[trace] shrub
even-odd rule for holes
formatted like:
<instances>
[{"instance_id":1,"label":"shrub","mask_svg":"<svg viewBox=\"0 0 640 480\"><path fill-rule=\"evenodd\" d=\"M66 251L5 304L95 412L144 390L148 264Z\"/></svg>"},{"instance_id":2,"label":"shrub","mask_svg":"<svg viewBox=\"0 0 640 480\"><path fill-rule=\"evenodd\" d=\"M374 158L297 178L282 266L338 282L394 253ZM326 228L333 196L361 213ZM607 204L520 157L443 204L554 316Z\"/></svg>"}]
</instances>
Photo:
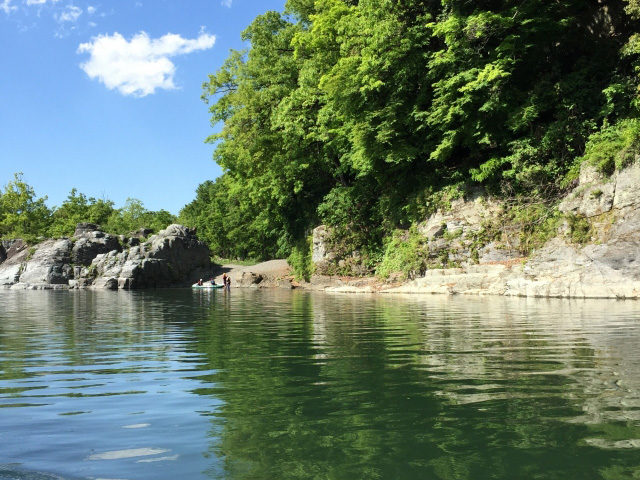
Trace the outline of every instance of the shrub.
<instances>
[{"instance_id":1,"label":"shrub","mask_svg":"<svg viewBox=\"0 0 640 480\"><path fill-rule=\"evenodd\" d=\"M634 161L636 154L640 153L640 120L636 119L625 119L613 125L604 128L590 137L585 149L585 154L579 160L580 162L585 161L597 166L598 170L605 175L611 175L616 171L628 165Z\"/></svg>"},{"instance_id":2,"label":"shrub","mask_svg":"<svg viewBox=\"0 0 640 480\"><path fill-rule=\"evenodd\" d=\"M307 238L295 244L287 260L290 266L292 267L296 280L302 280L309 281L314 270L314 266L312 260L312 241L311 237L307 237Z\"/></svg>"},{"instance_id":3,"label":"shrub","mask_svg":"<svg viewBox=\"0 0 640 480\"><path fill-rule=\"evenodd\" d=\"M385 244L383 257L376 270L376 275L386 279L395 273L401 274L404 279L411 278L415 278L424 274L427 268L428 256L428 240L418 232L415 226L407 230L396 230L391 237L388 237Z\"/></svg>"}]
</instances>

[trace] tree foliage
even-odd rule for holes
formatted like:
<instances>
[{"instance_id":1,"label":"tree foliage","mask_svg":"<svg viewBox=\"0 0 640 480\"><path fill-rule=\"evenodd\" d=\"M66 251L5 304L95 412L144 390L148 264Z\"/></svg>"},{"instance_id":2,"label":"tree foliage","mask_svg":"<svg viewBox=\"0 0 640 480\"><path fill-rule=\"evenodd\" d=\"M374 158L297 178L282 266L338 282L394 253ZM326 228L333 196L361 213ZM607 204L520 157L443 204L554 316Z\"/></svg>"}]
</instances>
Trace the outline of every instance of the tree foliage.
<instances>
[{"instance_id":1,"label":"tree foliage","mask_svg":"<svg viewBox=\"0 0 640 480\"><path fill-rule=\"evenodd\" d=\"M178 219L166 210L152 211L147 210L139 199L129 198L124 207L117 210L111 200L88 197L73 188L61 206L50 209L46 204L47 197L37 197L34 189L24 181L21 173L16 173L13 180L6 185L4 190L0 190L0 238L21 238L32 243L40 238L51 237L55 238L72 236L78 223L86 222L98 224L108 233L125 234L144 228L157 232Z\"/></svg>"},{"instance_id":2,"label":"tree foliage","mask_svg":"<svg viewBox=\"0 0 640 480\"><path fill-rule=\"evenodd\" d=\"M226 172L221 180L203 185L182 216L197 224L215 229L213 247L229 255L267 257L287 255L319 222L325 222L352 238L354 248L382 249L384 237L399 227L406 228L434 207L439 191L453 185L474 184L498 191L506 181L510 191L550 191L549 185L560 185L577 158L581 158L591 135L637 115L640 66L640 37L636 34L640 13L638 0L541 0L472 2L467 0L289 0L283 13L269 12L255 19L242 36L251 46L245 51L233 51L224 65L205 82L203 96L210 104L212 126L222 124L222 130L208 139L216 145L214 157Z\"/></svg>"},{"instance_id":3,"label":"tree foliage","mask_svg":"<svg viewBox=\"0 0 640 480\"><path fill-rule=\"evenodd\" d=\"M23 238L27 240L33 240L47 231L51 222L51 212L46 204L47 197L37 198L34 189L24 181L21 173L16 173L13 180L8 183L0 193L0 237L11 238Z\"/></svg>"}]
</instances>

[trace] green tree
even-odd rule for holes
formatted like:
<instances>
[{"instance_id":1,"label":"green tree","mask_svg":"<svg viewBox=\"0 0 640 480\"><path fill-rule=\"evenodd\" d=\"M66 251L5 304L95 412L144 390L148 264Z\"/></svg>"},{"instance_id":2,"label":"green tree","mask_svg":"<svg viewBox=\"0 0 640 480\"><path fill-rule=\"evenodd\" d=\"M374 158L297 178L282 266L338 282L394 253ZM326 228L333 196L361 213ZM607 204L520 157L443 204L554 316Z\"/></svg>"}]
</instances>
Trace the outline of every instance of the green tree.
<instances>
[{"instance_id":1,"label":"green tree","mask_svg":"<svg viewBox=\"0 0 640 480\"><path fill-rule=\"evenodd\" d=\"M114 213L114 205L112 201L102 199L98 200L92 197L87 198L84 194L78 192L77 189L73 188L66 199L59 207L54 209L51 227L48 234L53 237L72 236L77 224L83 222L95 223L102 226L106 225L109 218Z\"/></svg>"},{"instance_id":2,"label":"green tree","mask_svg":"<svg viewBox=\"0 0 640 480\"><path fill-rule=\"evenodd\" d=\"M120 209L113 211L106 222L106 231L117 234L126 234L143 228L147 228L156 232L175 222L177 218L166 210L154 211L147 210L141 200L133 198L127 198L125 205Z\"/></svg>"},{"instance_id":3,"label":"green tree","mask_svg":"<svg viewBox=\"0 0 640 480\"><path fill-rule=\"evenodd\" d=\"M215 251L266 258L287 255L321 222L330 224L351 250L381 251L385 236L420 221L436 206L443 192L467 185L481 185L498 193L508 183L509 191L523 194L558 191L567 183L565 179L593 133L637 115L640 62L640 42L637 35L640 7L637 0L542 0L471 2L467 0L288 0L284 13L269 12L256 18L241 37L251 45L245 52L233 51L224 65L204 83L203 98L210 103L211 125L223 124L221 131L208 139L216 145L214 158L226 172L221 180L204 185L182 215L202 229Z\"/></svg>"},{"instance_id":4,"label":"green tree","mask_svg":"<svg viewBox=\"0 0 640 480\"><path fill-rule=\"evenodd\" d=\"M45 235L51 220L51 212L46 204L47 197L37 198L34 189L24 181L22 173L16 173L13 180L8 183L0 194L0 237L7 238L21 238L27 241L34 241L37 237Z\"/></svg>"}]
</instances>

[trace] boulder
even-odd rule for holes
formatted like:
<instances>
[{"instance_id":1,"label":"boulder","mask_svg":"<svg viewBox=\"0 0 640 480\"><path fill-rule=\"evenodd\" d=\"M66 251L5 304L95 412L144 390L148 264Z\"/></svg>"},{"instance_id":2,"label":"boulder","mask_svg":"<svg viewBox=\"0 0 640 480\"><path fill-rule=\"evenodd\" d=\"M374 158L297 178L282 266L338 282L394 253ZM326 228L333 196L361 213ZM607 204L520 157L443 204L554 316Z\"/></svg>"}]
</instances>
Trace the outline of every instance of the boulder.
<instances>
[{"instance_id":1,"label":"boulder","mask_svg":"<svg viewBox=\"0 0 640 480\"><path fill-rule=\"evenodd\" d=\"M0 288L7 288L18 282L21 273L23 269L23 263L29 252L26 245L22 240L2 240L0 243L5 258L0 264Z\"/></svg>"},{"instance_id":2,"label":"boulder","mask_svg":"<svg viewBox=\"0 0 640 480\"><path fill-rule=\"evenodd\" d=\"M45 284L56 285L68 284L69 279L73 277L73 270L70 264L70 258L72 243L69 239L60 239L58 240L47 240L33 247L29 248L22 264L18 282L20 284L35 285L43 285Z\"/></svg>"},{"instance_id":3,"label":"boulder","mask_svg":"<svg viewBox=\"0 0 640 480\"><path fill-rule=\"evenodd\" d=\"M74 238L75 237L81 236L94 231L98 231L102 229L99 225L91 223L79 223L76 227L74 234Z\"/></svg>"},{"instance_id":4,"label":"boulder","mask_svg":"<svg viewBox=\"0 0 640 480\"><path fill-rule=\"evenodd\" d=\"M211 267L208 247L197 239L194 231L186 227L174 224L168 227L141 244L120 252L115 250L97 255L82 278L90 282L94 288L121 289L132 289L191 285L198 277L210 272Z\"/></svg>"},{"instance_id":5,"label":"boulder","mask_svg":"<svg viewBox=\"0 0 640 480\"><path fill-rule=\"evenodd\" d=\"M27 248L27 245L20 239L14 239L10 240L0 240L0 251L4 252L4 259L0 261L1 264L4 260L9 260Z\"/></svg>"},{"instance_id":6,"label":"boulder","mask_svg":"<svg viewBox=\"0 0 640 480\"><path fill-rule=\"evenodd\" d=\"M257 286L264 280L263 275L252 272L242 272L238 285L241 287Z\"/></svg>"},{"instance_id":7,"label":"boulder","mask_svg":"<svg viewBox=\"0 0 640 480\"><path fill-rule=\"evenodd\" d=\"M97 229L93 230L89 230L87 226L96 227L96 225L90 224L79 224L75 232L76 239L74 243L71 255L71 260L73 264L88 266L97 255L115 250L120 251L120 244L117 238L111 235L105 233Z\"/></svg>"}]
</instances>

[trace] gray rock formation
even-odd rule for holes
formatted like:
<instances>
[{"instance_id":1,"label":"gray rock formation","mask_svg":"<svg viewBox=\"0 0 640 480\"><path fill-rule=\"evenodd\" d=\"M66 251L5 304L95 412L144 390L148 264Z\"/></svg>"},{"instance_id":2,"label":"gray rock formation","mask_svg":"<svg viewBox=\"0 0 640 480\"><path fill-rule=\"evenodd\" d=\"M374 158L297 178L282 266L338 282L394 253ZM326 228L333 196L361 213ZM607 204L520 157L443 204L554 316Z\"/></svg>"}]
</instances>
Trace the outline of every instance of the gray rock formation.
<instances>
[{"instance_id":1,"label":"gray rock formation","mask_svg":"<svg viewBox=\"0 0 640 480\"><path fill-rule=\"evenodd\" d=\"M312 230L312 261L315 263L331 260L329 249L327 245L327 239L329 235L328 227L321 225Z\"/></svg>"},{"instance_id":2,"label":"gray rock formation","mask_svg":"<svg viewBox=\"0 0 640 480\"><path fill-rule=\"evenodd\" d=\"M211 267L208 247L197 239L193 231L183 226L173 224L139 245L120 252L113 250L107 253L99 254L95 257L88 269L84 270L78 280L78 286L91 286L95 288L120 289L134 289L156 287L182 286L189 285L199 278L207 275Z\"/></svg>"},{"instance_id":3,"label":"gray rock formation","mask_svg":"<svg viewBox=\"0 0 640 480\"><path fill-rule=\"evenodd\" d=\"M516 263L512 265L481 265L472 266L461 269L448 269L429 271L423 278L391 290L401 292L495 294L518 296L590 298L640 298L640 164L636 163L608 178L603 176L591 165L583 164L578 185L558 206L562 213L584 217L588 222L593 242L585 245L573 243L559 231L558 235L537 251L524 263Z\"/></svg>"},{"instance_id":4,"label":"gray rock formation","mask_svg":"<svg viewBox=\"0 0 640 480\"><path fill-rule=\"evenodd\" d=\"M614 210L621 211L628 208L640 206L640 197L639 193L640 183L640 162L636 162L624 170L614 173L609 179L599 173L594 165L582 164L579 180L579 184L559 205L560 212L578 214L589 218L598 216Z\"/></svg>"},{"instance_id":5,"label":"gray rock formation","mask_svg":"<svg viewBox=\"0 0 640 480\"><path fill-rule=\"evenodd\" d=\"M242 272L238 285L242 287L256 287L263 281L264 277L260 274L253 272Z\"/></svg>"},{"instance_id":6,"label":"gray rock formation","mask_svg":"<svg viewBox=\"0 0 640 480\"><path fill-rule=\"evenodd\" d=\"M92 287L113 289L122 288L126 289L186 285L210 270L209 249L199 241L191 230L179 225L172 225L143 243L123 251L117 238L96 229L98 225L80 224L76 230L74 239L47 240L33 247L28 247L21 242L3 242L0 264L0 287L31 289Z\"/></svg>"},{"instance_id":7,"label":"gray rock formation","mask_svg":"<svg viewBox=\"0 0 640 480\"><path fill-rule=\"evenodd\" d=\"M81 230L77 229L74 236L75 240L73 246L71 256L71 260L73 264L86 266L90 265L93 259L99 254L107 253L114 250L118 251L121 249L120 244L117 238L98 230Z\"/></svg>"},{"instance_id":8,"label":"gray rock formation","mask_svg":"<svg viewBox=\"0 0 640 480\"><path fill-rule=\"evenodd\" d=\"M44 288L49 285L68 285L69 279L73 277L73 270L71 266L71 260L70 256L72 247L72 242L67 239L60 239L58 240L46 240L33 249L25 258L26 262L22 264L22 268L17 286L27 288Z\"/></svg>"},{"instance_id":9,"label":"gray rock formation","mask_svg":"<svg viewBox=\"0 0 640 480\"><path fill-rule=\"evenodd\" d=\"M4 253L4 260L0 261L0 287L6 288L18 282L20 274L23 269L23 263L28 255L29 253L27 246L22 240L4 240L1 242Z\"/></svg>"},{"instance_id":10,"label":"gray rock formation","mask_svg":"<svg viewBox=\"0 0 640 480\"><path fill-rule=\"evenodd\" d=\"M418 230L429 242L429 262L431 267L451 265L463 266L478 263L501 262L508 261L521 256L518 250L518 235L510 236L506 233L500 241L479 241L484 233L487 224L496 221L503 209L502 205L498 202L477 192L466 199L457 199L451 202L450 209L437 211L424 222L418 226Z\"/></svg>"},{"instance_id":11,"label":"gray rock formation","mask_svg":"<svg viewBox=\"0 0 640 480\"><path fill-rule=\"evenodd\" d=\"M438 211L418 227L427 241L428 257L432 259L446 253L447 265L455 264L457 268L437 268L432 264L423 276L400 285L392 281L361 286L356 280L325 277L315 280L308 288L340 292L370 292L467 294L542 297L605 298L640 298L640 160L610 177L603 176L592 166L583 163L577 187L563 199L558 208L567 220L559 229L557 235L527 258L518 258L518 236L503 229L499 238L480 245L473 241L481 238L484 223L499 218L500 204L480 197L454 201L449 209ZM578 219L586 230L579 240L587 244L581 244L572 236L571 219ZM477 249L474 262L472 256L474 245Z\"/></svg>"}]
</instances>

